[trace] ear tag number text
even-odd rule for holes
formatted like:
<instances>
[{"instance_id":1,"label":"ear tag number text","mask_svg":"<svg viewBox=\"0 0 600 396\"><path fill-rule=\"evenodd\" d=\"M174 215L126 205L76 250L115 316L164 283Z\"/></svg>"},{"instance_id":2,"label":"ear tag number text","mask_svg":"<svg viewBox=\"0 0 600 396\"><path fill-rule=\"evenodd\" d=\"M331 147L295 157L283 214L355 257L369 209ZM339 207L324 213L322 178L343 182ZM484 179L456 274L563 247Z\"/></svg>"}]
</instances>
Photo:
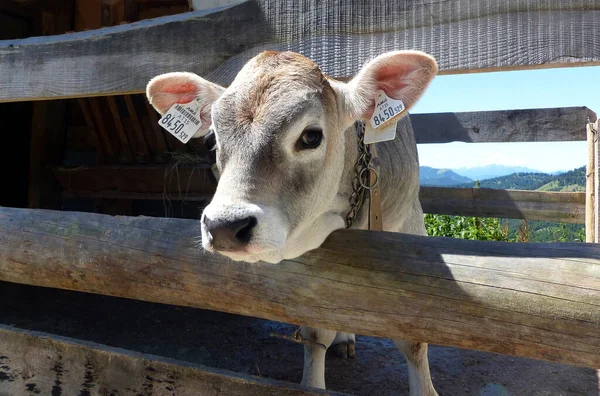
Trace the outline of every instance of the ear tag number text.
<instances>
[{"instance_id":1,"label":"ear tag number text","mask_svg":"<svg viewBox=\"0 0 600 396\"><path fill-rule=\"evenodd\" d=\"M366 144L371 144L395 139L396 134L396 129L397 121L406 109L402 100L393 99L387 96L383 90L378 90L376 95L374 112L370 120L370 125L365 125L365 133L364 140Z\"/></svg>"},{"instance_id":2,"label":"ear tag number text","mask_svg":"<svg viewBox=\"0 0 600 396\"><path fill-rule=\"evenodd\" d=\"M200 106L196 100L186 104L174 104L161 118L158 123L163 128L183 143L187 143L199 130L202 125L200 114Z\"/></svg>"}]
</instances>

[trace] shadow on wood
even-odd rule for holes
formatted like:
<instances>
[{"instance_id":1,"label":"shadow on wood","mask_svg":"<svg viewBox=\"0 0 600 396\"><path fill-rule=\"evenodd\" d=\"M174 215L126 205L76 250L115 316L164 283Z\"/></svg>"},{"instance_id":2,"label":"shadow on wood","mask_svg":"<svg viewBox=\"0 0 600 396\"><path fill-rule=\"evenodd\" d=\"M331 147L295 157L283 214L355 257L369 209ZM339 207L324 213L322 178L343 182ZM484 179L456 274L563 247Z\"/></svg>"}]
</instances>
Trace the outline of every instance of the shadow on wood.
<instances>
[{"instance_id":1,"label":"shadow on wood","mask_svg":"<svg viewBox=\"0 0 600 396\"><path fill-rule=\"evenodd\" d=\"M54 211L2 208L0 212L0 280L215 310L262 318L381 337L408 339L591 367L600 367L600 244L523 244L470 241L362 231L339 231L332 234L323 246L298 258L276 265L236 263L198 250L199 225L197 221L160 218L137 218Z\"/></svg>"},{"instance_id":2,"label":"shadow on wood","mask_svg":"<svg viewBox=\"0 0 600 396\"><path fill-rule=\"evenodd\" d=\"M13 327L0 325L0 365L0 393L14 395L30 394L55 395L97 395L140 394L189 396L196 395L239 395L278 396L341 395L341 393L304 388L295 384L256 377L136 352L44 333L17 329Z\"/></svg>"}]
</instances>

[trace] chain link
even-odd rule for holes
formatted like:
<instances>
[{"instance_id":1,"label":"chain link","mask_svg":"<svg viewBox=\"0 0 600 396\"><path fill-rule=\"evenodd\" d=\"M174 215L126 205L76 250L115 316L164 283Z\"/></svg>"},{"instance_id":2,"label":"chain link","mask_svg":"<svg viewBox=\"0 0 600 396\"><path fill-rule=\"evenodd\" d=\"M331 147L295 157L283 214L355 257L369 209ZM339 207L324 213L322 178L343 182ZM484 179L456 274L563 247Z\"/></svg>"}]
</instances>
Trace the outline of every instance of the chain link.
<instances>
[{"instance_id":1,"label":"chain link","mask_svg":"<svg viewBox=\"0 0 600 396\"><path fill-rule=\"evenodd\" d=\"M358 121L356 125L358 140L358 157L354 167L354 176L352 182L352 193L349 199L350 209L346 216L346 228L350 228L356 216L364 203L366 194L369 189L369 175L371 171L374 171L371 166L372 158L370 148L370 146L364 143L364 138L365 126L363 121Z\"/></svg>"}]
</instances>

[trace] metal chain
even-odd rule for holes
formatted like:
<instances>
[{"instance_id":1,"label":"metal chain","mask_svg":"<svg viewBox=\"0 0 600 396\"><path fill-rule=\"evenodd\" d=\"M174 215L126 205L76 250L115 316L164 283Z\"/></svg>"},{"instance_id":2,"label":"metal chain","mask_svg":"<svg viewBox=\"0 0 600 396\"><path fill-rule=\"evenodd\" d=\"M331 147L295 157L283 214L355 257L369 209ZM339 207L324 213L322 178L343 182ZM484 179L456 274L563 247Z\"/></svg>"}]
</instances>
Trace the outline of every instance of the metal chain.
<instances>
[{"instance_id":1,"label":"metal chain","mask_svg":"<svg viewBox=\"0 0 600 396\"><path fill-rule=\"evenodd\" d=\"M352 193L349 199L350 209L346 216L346 228L350 228L356 216L364 203L367 190L373 187L368 185L369 181L369 170L374 171L371 165L372 158L369 145L364 143L364 139L365 125L363 121L358 121L356 125L358 140L358 157L354 167L354 177L352 181Z\"/></svg>"}]
</instances>

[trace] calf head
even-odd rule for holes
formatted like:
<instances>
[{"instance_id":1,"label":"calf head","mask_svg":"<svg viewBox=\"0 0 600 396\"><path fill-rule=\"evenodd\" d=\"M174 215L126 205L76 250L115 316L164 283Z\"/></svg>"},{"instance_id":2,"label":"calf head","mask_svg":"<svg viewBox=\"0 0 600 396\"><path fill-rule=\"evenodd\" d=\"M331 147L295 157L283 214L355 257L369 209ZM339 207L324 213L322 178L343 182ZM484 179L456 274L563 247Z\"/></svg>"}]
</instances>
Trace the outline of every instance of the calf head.
<instances>
[{"instance_id":1,"label":"calf head","mask_svg":"<svg viewBox=\"0 0 600 396\"><path fill-rule=\"evenodd\" d=\"M172 105L199 99L202 126L194 137L202 137L209 133L215 133L217 166L221 175L214 197L201 216L202 245L207 251L218 252L234 260L253 262L260 260L273 263L296 257L319 246L331 232L344 227L349 197L339 192L348 190L348 175L356 158L356 138L354 128L350 128L356 120L368 120L374 112L376 92L381 89L390 97L403 100L407 110L414 105L437 72L437 64L431 56L415 51L398 51L384 54L367 63L348 84L334 80L323 74L316 64L299 54L288 52L264 52L248 62L227 89L191 73L169 73L157 76L148 83L147 98L159 113L165 114Z\"/></svg>"}]
</instances>

